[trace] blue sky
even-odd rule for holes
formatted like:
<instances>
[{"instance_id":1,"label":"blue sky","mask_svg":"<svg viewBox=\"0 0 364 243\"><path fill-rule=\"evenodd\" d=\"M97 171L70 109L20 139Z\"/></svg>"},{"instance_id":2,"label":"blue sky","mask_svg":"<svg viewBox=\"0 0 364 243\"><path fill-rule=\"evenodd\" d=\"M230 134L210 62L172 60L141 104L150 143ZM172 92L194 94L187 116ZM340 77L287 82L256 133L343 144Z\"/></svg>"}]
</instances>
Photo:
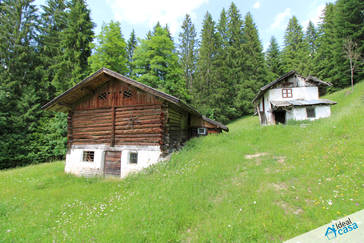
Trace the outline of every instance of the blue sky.
<instances>
[{"instance_id":1,"label":"blue sky","mask_svg":"<svg viewBox=\"0 0 364 243\"><path fill-rule=\"evenodd\" d=\"M87 0L88 5L91 10L91 18L96 25L95 32L97 35L100 31L102 24L114 20L120 21L124 38L128 39L132 29L134 28L138 37L144 38L147 32L159 21L163 24L168 24L175 40L178 41L178 34L183 20L186 13L190 14L199 34L201 28L202 20L207 10L211 13L215 21L217 22L222 8L228 9L232 1L230 0L120 0L108 0L104 1L96 0ZM332 0L234 0L243 18L246 13L250 11L258 28L260 39L265 49L266 49L273 34L276 38L281 46L283 43L283 37L289 18L295 15L298 19L303 27L306 27L309 20L311 20L316 24L319 22L322 11L326 2L335 2ZM43 4L46 0L36 0L36 3Z\"/></svg>"}]
</instances>

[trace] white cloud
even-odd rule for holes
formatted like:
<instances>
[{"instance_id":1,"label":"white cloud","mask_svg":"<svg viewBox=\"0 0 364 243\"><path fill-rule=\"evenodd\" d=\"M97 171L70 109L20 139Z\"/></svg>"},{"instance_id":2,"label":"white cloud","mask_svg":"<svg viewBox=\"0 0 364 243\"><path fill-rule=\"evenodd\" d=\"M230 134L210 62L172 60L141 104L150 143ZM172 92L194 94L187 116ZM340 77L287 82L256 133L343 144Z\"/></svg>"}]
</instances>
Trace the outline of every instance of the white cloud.
<instances>
[{"instance_id":1,"label":"white cloud","mask_svg":"<svg viewBox=\"0 0 364 243\"><path fill-rule=\"evenodd\" d=\"M309 21L314 22L312 23L316 25L320 22L322 15L323 17L323 12L325 8L325 5L323 4L314 8L309 12L307 16L308 16L306 20L302 22L303 26L304 29L308 29L307 28Z\"/></svg>"},{"instance_id":2,"label":"white cloud","mask_svg":"<svg viewBox=\"0 0 364 243\"><path fill-rule=\"evenodd\" d=\"M252 8L259 9L261 5L259 1L255 2L256 3L252 6L254 7Z\"/></svg>"},{"instance_id":3,"label":"white cloud","mask_svg":"<svg viewBox=\"0 0 364 243\"><path fill-rule=\"evenodd\" d=\"M172 34L175 34L179 29L182 23L184 17L188 12L192 17L195 15L193 11L198 8L203 4L208 2L208 0L135 0L107 0L108 4L112 8L115 19L123 22L127 22L133 25L142 24L146 24L150 28L154 26L159 21L163 25L168 24L169 27Z\"/></svg>"},{"instance_id":4,"label":"white cloud","mask_svg":"<svg viewBox=\"0 0 364 243\"><path fill-rule=\"evenodd\" d=\"M286 8L284 11L276 15L272 24L271 25L271 29L281 29L285 27L288 20L292 15L292 10L290 8Z\"/></svg>"}]
</instances>

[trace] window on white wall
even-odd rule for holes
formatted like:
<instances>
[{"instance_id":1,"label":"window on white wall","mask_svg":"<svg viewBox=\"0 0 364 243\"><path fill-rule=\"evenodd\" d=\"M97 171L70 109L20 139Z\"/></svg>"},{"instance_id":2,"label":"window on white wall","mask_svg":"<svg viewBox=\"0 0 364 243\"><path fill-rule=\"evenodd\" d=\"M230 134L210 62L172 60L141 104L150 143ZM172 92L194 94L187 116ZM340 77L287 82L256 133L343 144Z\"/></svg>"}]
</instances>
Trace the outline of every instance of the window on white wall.
<instances>
[{"instance_id":1,"label":"window on white wall","mask_svg":"<svg viewBox=\"0 0 364 243\"><path fill-rule=\"evenodd\" d=\"M94 151L83 151L83 161L86 162L94 162Z\"/></svg>"},{"instance_id":2,"label":"window on white wall","mask_svg":"<svg viewBox=\"0 0 364 243\"><path fill-rule=\"evenodd\" d=\"M313 107L307 107L306 110L307 118L315 118L315 108Z\"/></svg>"},{"instance_id":3,"label":"window on white wall","mask_svg":"<svg viewBox=\"0 0 364 243\"><path fill-rule=\"evenodd\" d=\"M137 164L138 162L138 153L136 152L130 152L129 155L129 163L133 164Z\"/></svg>"},{"instance_id":4,"label":"window on white wall","mask_svg":"<svg viewBox=\"0 0 364 243\"><path fill-rule=\"evenodd\" d=\"M290 88L286 88L282 89L282 98L291 98L293 97L292 93L292 89Z\"/></svg>"}]
</instances>

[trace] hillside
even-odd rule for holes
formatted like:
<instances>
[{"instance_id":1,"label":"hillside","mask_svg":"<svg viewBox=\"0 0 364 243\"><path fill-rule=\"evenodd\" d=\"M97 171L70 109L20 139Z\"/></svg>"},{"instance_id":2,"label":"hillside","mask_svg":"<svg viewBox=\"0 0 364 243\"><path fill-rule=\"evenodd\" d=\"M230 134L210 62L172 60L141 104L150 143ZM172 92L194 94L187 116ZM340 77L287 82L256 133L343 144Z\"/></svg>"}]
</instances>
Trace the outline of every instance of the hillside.
<instances>
[{"instance_id":1,"label":"hillside","mask_svg":"<svg viewBox=\"0 0 364 243\"><path fill-rule=\"evenodd\" d=\"M332 109L332 118L298 124L261 127L257 117L249 117L238 120L229 125L229 133L193 139L179 152L174 154L169 162L161 163L138 174L130 176L123 180L79 178L64 174L64 162L47 163L0 172L0 242L121 242L164 242L168 241L199 242L203 241L248 242L277 242L288 239L336 219L364 208L364 81L355 86L355 93L349 94L349 88L325 97L338 102Z\"/></svg>"}]
</instances>

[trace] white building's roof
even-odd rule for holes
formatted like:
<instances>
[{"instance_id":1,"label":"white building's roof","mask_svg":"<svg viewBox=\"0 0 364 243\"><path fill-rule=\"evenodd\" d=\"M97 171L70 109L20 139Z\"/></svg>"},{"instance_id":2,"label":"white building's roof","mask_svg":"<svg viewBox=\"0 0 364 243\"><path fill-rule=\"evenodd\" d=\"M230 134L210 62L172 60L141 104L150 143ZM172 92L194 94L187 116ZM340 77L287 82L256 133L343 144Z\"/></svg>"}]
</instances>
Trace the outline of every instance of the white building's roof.
<instances>
[{"instance_id":1,"label":"white building's roof","mask_svg":"<svg viewBox=\"0 0 364 243\"><path fill-rule=\"evenodd\" d=\"M332 105L336 104L336 102L326 99L320 99L316 100L295 100L277 101L270 101L274 108L287 107L300 106L319 105Z\"/></svg>"}]
</instances>

